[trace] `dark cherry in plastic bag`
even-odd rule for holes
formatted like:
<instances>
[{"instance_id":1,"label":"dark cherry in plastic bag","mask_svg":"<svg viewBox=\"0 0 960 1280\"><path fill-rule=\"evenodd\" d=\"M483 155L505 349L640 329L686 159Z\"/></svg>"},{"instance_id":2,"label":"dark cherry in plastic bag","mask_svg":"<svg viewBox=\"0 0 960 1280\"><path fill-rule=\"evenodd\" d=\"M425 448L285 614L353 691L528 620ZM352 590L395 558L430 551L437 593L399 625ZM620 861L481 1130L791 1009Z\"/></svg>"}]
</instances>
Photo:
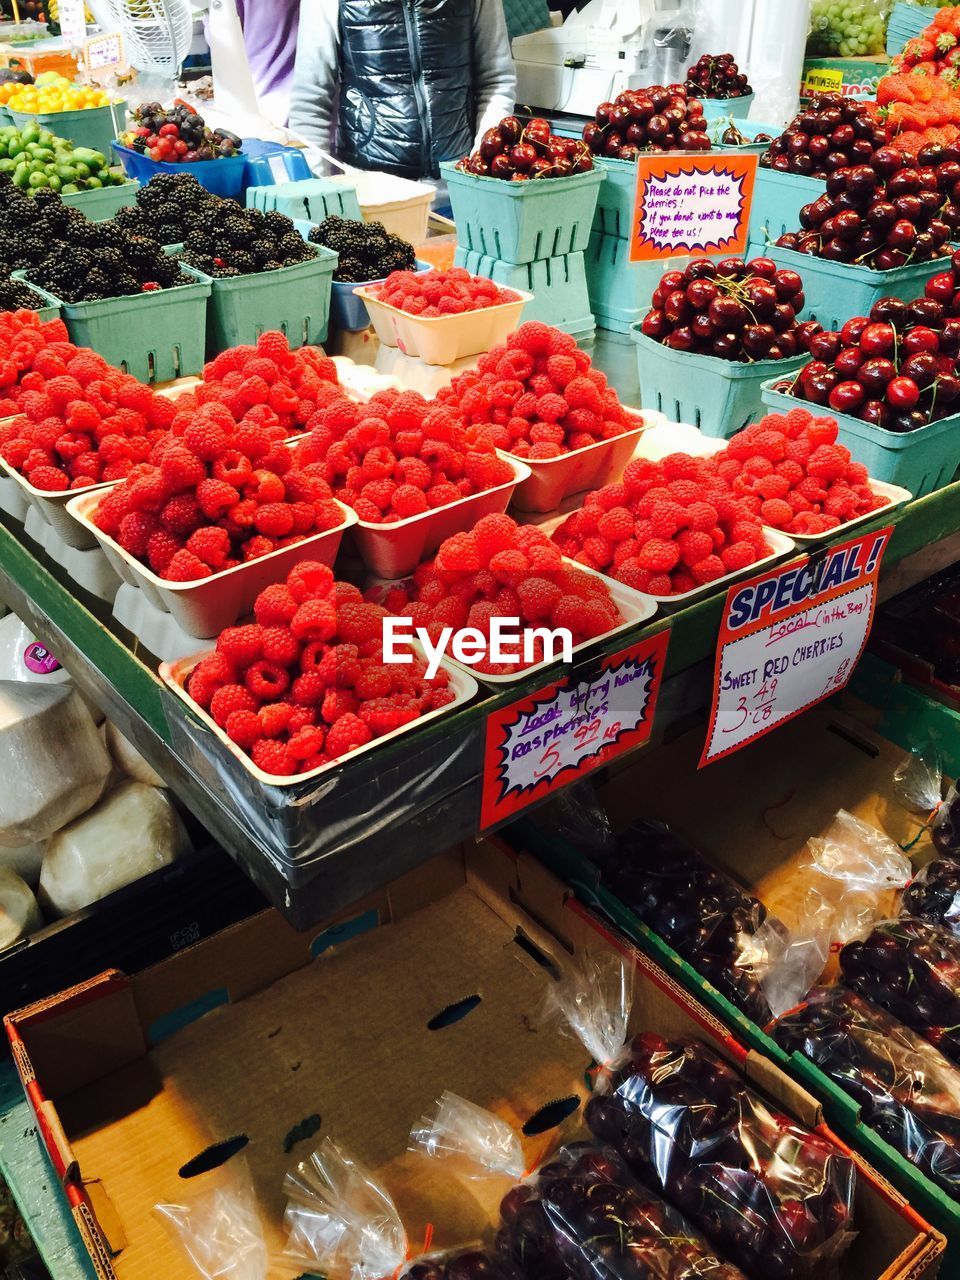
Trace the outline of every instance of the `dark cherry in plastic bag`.
<instances>
[{"instance_id":1,"label":"dark cherry in plastic bag","mask_svg":"<svg viewBox=\"0 0 960 1280\"><path fill-rule=\"evenodd\" d=\"M582 1142L560 1148L534 1178L509 1190L501 1204L501 1229L496 1240L498 1247L532 1280L745 1280L737 1267L719 1259L705 1239L656 1194L637 1184L621 1158L611 1151Z\"/></svg>"},{"instance_id":2,"label":"dark cherry in plastic bag","mask_svg":"<svg viewBox=\"0 0 960 1280\"><path fill-rule=\"evenodd\" d=\"M960 1071L930 1044L875 1005L843 987L813 990L804 1004L778 1021L772 1033L786 1052L798 1052L816 1064L859 1103L861 1119L933 1180L955 1197L960 1191Z\"/></svg>"},{"instance_id":3,"label":"dark cherry in plastic bag","mask_svg":"<svg viewBox=\"0 0 960 1280\"><path fill-rule=\"evenodd\" d=\"M931 833L933 842L941 857L960 859L960 793L954 784L940 807L934 820Z\"/></svg>"},{"instance_id":4,"label":"dark cherry in plastic bag","mask_svg":"<svg viewBox=\"0 0 960 1280\"><path fill-rule=\"evenodd\" d=\"M598 1140L617 1149L634 1173L680 1208L733 1261L756 1280L794 1280L820 1261L838 1256L851 1240L855 1172L852 1162L827 1141L771 1109L723 1060L696 1041L668 1041L651 1032L633 1038L626 1061L617 1066L586 1107L586 1120Z\"/></svg>"},{"instance_id":5,"label":"dark cherry in plastic bag","mask_svg":"<svg viewBox=\"0 0 960 1280\"><path fill-rule=\"evenodd\" d=\"M954 1062L960 1062L960 940L946 929L909 916L878 924L865 940L852 942L843 948L839 957L843 984L884 1009L933 1044Z\"/></svg>"},{"instance_id":6,"label":"dark cherry in plastic bag","mask_svg":"<svg viewBox=\"0 0 960 1280\"><path fill-rule=\"evenodd\" d=\"M945 928L956 937L960 937L960 862L950 858L937 858L926 865L912 880L903 897L903 909L904 913Z\"/></svg>"},{"instance_id":7,"label":"dark cherry in plastic bag","mask_svg":"<svg viewBox=\"0 0 960 1280\"><path fill-rule=\"evenodd\" d=\"M633 912L736 1005L762 1025L772 1016L750 957L753 952L755 962L762 959L762 950L753 940L768 918L765 906L717 869L697 850L660 823L641 819L618 835L610 851L593 855L604 882Z\"/></svg>"}]
</instances>

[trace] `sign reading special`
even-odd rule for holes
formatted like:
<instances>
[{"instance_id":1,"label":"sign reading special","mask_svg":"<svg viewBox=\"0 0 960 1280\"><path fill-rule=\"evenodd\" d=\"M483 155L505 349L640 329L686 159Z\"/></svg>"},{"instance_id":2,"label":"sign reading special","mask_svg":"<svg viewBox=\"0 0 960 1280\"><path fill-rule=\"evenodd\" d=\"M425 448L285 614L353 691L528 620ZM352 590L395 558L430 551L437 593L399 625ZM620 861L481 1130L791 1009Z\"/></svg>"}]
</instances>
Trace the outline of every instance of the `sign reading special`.
<instances>
[{"instance_id":1,"label":"sign reading special","mask_svg":"<svg viewBox=\"0 0 960 1280\"><path fill-rule=\"evenodd\" d=\"M886 527L729 588L718 644L711 715L700 768L733 752L842 689L849 680L866 645L873 620L880 562L893 529Z\"/></svg>"},{"instance_id":2,"label":"sign reading special","mask_svg":"<svg viewBox=\"0 0 960 1280\"><path fill-rule=\"evenodd\" d=\"M715 253L743 254L746 249L749 217L758 162L758 156L672 154L639 156L637 160L637 183L629 260L635 262L662 259L674 256Z\"/></svg>"},{"instance_id":3,"label":"sign reading special","mask_svg":"<svg viewBox=\"0 0 960 1280\"><path fill-rule=\"evenodd\" d=\"M617 756L646 742L650 737L669 639L668 628L615 655L605 657L589 676L560 680L493 713L487 718L480 828L486 831Z\"/></svg>"}]
</instances>

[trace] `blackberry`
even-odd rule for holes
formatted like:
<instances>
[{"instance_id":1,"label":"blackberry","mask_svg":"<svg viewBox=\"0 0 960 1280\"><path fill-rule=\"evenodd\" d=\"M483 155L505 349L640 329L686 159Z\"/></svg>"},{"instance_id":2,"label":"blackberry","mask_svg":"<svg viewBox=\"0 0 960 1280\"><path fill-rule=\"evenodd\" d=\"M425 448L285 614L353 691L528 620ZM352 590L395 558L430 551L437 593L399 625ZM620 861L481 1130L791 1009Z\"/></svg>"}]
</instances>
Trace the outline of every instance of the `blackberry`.
<instances>
[{"instance_id":1,"label":"blackberry","mask_svg":"<svg viewBox=\"0 0 960 1280\"><path fill-rule=\"evenodd\" d=\"M341 256L333 279L338 281L355 283L384 278L393 271L414 269L417 263L412 245L401 238L388 233L382 223L365 223L332 216L313 228L309 235L310 242L334 249Z\"/></svg>"},{"instance_id":2,"label":"blackberry","mask_svg":"<svg viewBox=\"0 0 960 1280\"><path fill-rule=\"evenodd\" d=\"M283 236L294 230L292 219L276 210L263 214L263 223L266 230L274 235Z\"/></svg>"},{"instance_id":3,"label":"blackberry","mask_svg":"<svg viewBox=\"0 0 960 1280\"><path fill-rule=\"evenodd\" d=\"M14 311L19 309L32 310L38 310L45 305L44 300L36 293L26 285L21 282L3 278L0 282L0 311Z\"/></svg>"},{"instance_id":4,"label":"blackberry","mask_svg":"<svg viewBox=\"0 0 960 1280\"><path fill-rule=\"evenodd\" d=\"M354 283L364 282L368 279L367 270L358 258L349 256L342 256L339 261L335 276L338 281Z\"/></svg>"},{"instance_id":5,"label":"blackberry","mask_svg":"<svg viewBox=\"0 0 960 1280\"><path fill-rule=\"evenodd\" d=\"M222 225L222 234L228 238L232 246L239 248L245 248L253 241L257 233L247 220L235 216L226 219Z\"/></svg>"},{"instance_id":6,"label":"blackberry","mask_svg":"<svg viewBox=\"0 0 960 1280\"><path fill-rule=\"evenodd\" d=\"M230 255L229 260L230 265L237 269L238 274L254 274L257 270L257 260L249 253L241 251L235 251Z\"/></svg>"},{"instance_id":7,"label":"blackberry","mask_svg":"<svg viewBox=\"0 0 960 1280\"><path fill-rule=\"evenodd\" d=\"M303 261L309 254L305 241L294 229L280 238L278 242L279 256L289 261Z\"/></svg>"}]
</instances>

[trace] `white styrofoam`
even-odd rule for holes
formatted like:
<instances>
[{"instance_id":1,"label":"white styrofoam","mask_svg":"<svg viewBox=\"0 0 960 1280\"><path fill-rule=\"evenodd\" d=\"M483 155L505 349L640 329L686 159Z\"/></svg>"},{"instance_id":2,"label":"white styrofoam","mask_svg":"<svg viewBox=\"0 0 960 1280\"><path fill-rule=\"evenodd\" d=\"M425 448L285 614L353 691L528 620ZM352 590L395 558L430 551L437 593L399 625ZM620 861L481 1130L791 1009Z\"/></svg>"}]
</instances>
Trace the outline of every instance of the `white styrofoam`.
<instances>
[{"instance_id":1,"label":"white styrofoam","mask_svg":"<svg viewBox=\"0 0 960 1280\"><path fill-rule=\"evenodd\" d=\"M517 295L517 300L460 314L427 318L410 314L379 300L379 289L357 288L354 293L366 303L378 339L387 346L397 347L406 354L419 357L425 364L446 366L470 356L479 354L503 343L518 327L523 309L533 298L532 294L516 289L509 290Z\"/></svg>"},{"instance_id":2,"label":"white styrofoam","mask_svg":"<svg viewBox=\"0 0 960 1280\"><path fill-rule=\"evenodd\" d=\"M514 495L512 505L517 511L539 513L555 512L570 495L598 488L619 479L644 433L664 418L657 410L627 410L641 421L641 425L620 435L580 449L572 450L555 458L538 460L524 459L531 472L530 478L519 485ZM501 450L502 457L511 458L515 456Z\"/></svg>"},{"instance_id":3,"label":"white styrofoam","mask_svg":"<svg viewBox=\"0 0 960 1280\"><path fill-rule=\"evenodd\" d=\"M157 609L171 614L179 627L197 639L212 638L252 610L255 599L264 587L283 580L294 565L304 560L315 560L333 566L345 530L357 520L354 511L339 503L344 522L335 529L309 536L297 543L203 579L185 583L169 582L161 578L127 552L113 539L96 527L91 518L105 493L97 492L75 497L68 505L69 513L90 531L123 581L140 588L149 602Z\"/></svg>"},{"instance_id":4,"label":"white styrofoam","mask_svg":"<svg viewBox=\"0 0 960 1280\"><path fill-rule=\"evenodd\" d=\"M199 662L209 651L198 653L177 662L164 662L159 669L160 676L196 717L212 732L224 751L236 758L258 783L278 787L288 787L319 777L333 769L392 740L416 730L431 721L448 714L471 700L479 692L476 679L456 663L445 661L441 664L450 676L450 687L455 696L454 701L443 707L427 713L416 720L371 741L358 749L348 752L337 760L307 773L286 777L279 777L264 773L242 749L232 742L214 720L190 698L185 687L190 674ZM424 661L425 655L421 647L414 642L412 647Z\"/></svg>"},{"instance_id":5,"label":"white styrofoam","mask_svg":"<svg viewBox=\"0 0 960 1280\"><path fill-rule=\"evenodd\" d=\"M163 661L173 661L195 652L199 638L187 632L181 627L170 613L157 607L147 599L144 592L137 586L128 582L122 582L113 603L113 616L119 625L134 636L145 651Z\"/></svg>"},{"instance_id":6,"label":"white styrofoam","mask_svg":"<svg viewBox=\"0 0 960 1280\"><path fill-rule=\"evenodd\" d=\"M30 507L30 500L22 486L9 476L5 474L0 474L0 509L13 520L22 524Z\"/></svg>"},{"instance_id":7,"label":"white styrofoam","mask_svg":"<svg viewBox=\"0 0 960 1280\"><path fill-rule=\"evenodd\" d=\"M530 474L529 466L512 457L507 459L514 470L514 478L506 483L463 498L458 501L394 523L377 524L357 519L352 529L352 537L366 567L381 578L396 579L413 572L419 563L436 551L444 540L456 533L470 530L481 517L491 514L500 514L505 511L518 484L523 483Z\"/></svg>"},{"instance_id":8,"label":"white styrofoam","mask_svg":"<svg viewBox=\"0 0 960 1280\"><path fill-rule=\"evenodd\" d=\"M380 372L396 380L404 389L416 391L428 398L433 398L441 389L446 387L461 373L475 369L480 357L479 353L467 357L445 366L427 365L416 357L408 355L398 348L378 344L375 359L375 368Z\"/></svg>"},{"instance_id":9,"label":"white styrofoam","mask_svg":"<svg viewBox=\"0 0 960 1280\"><path fill-rule=\"evenodd\" d=\"M109 602L113 600L120 585L120 578L102 549L98 546L82 548L66 544L59 535L57 528L48 522L35 506L29 506L24 523L25 532L44 550L51 559L62 566L77 585L103 601Z\"/></svg>"},{"instance_id":10,"label":"white styrofoam","mask_svg":"<svg viewBox=\"0 0 960 1280\"><path fill-rule=\"evenodd\" d=\"M349 357L340 355L332 357L336 366L339 380L347 397L361 403L367 403L377 392L394 389L401 390L405 388L403 382L389 373L380 371L377 367L358 363Z\"/></svg>"}]
</instances>

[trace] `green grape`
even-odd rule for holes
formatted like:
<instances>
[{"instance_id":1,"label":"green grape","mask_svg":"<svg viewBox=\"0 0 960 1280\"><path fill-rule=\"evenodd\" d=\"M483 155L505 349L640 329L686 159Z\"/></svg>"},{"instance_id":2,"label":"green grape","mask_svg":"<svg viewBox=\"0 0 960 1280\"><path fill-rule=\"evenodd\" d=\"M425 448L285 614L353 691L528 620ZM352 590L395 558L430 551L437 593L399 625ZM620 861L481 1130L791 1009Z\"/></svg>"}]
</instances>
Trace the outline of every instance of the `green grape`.
<instances>
[{"instance_id":1,"label":"green grape","mask_svg":"<svg viewBox=\"0 0 960 1280\"><path fill-rule=\"evenodd\" d=\"M813 0L811 8L811 27L807 45L807 53L823 56L853 57L884 53L886 22L889 10L886 0Z\"/></svg>"}]
</instances>

